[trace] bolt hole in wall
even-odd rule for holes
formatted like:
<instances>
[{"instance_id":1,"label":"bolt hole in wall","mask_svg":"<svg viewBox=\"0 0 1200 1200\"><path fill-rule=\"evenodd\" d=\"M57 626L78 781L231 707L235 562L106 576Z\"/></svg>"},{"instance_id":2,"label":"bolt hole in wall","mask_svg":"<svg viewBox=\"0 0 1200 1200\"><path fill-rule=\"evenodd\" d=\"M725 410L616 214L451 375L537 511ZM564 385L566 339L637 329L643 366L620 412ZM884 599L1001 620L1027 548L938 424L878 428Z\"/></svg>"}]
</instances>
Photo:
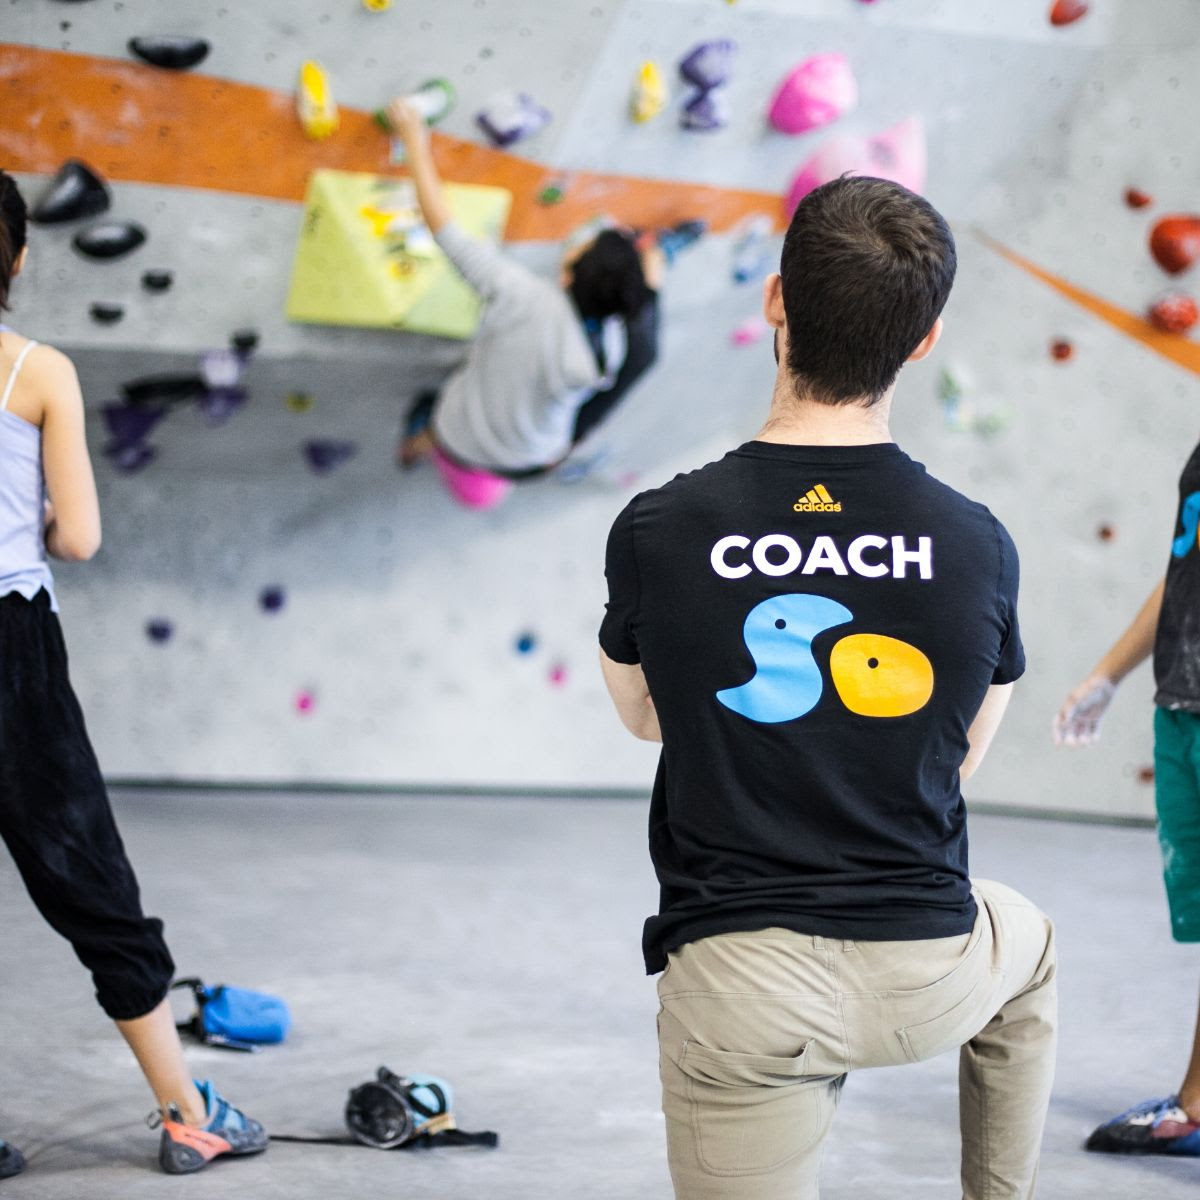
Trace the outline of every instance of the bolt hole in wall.
<instances>
[{"instance_id":1,"label":"bolt hole in wall","mask_svg":"<svg viewBox=\"0 0 1200 1200\"><path fill-rule=\"evenodd\" d=\"M0 153L35 203L30 267L14 294L16 327L68 350L81 370L106 522L106 545L95 563L60 570L74 672L105 767L113 777L644 790L654 752L627 740L608 707L594 662L606 529L629 497L754 435L775 371L759 298L791 208L808 189L845 171L884 175L926 193L953 222L961 272L934 358L906 371L896 402L895 434L934 473L985 501L1014 534L1021 553L1029 672L975 794L994 803L1130 815L1150 812L1149 675L1132 678L1110 718L1103 757L1055 754L1047 732L1056 705L1163 570L1175 531L1173 485L1195 425L1198 128L1179 99L1198 35L1174 0L1022 0L991 7L938 0L628 0L624 3L455 0L304 0L171 11L145 0L21 0L5 6L6 111ZM553 279L564 239L599 218L636 228L666 256L659 359L606 421L547 477L518 484L486 512L462 507L431 463L401 472L394 451L403 413L461 362L479 311L423 228L384 105L403 92L421 104L459 219L524 265Z\"/></svg>"}]
</instances>

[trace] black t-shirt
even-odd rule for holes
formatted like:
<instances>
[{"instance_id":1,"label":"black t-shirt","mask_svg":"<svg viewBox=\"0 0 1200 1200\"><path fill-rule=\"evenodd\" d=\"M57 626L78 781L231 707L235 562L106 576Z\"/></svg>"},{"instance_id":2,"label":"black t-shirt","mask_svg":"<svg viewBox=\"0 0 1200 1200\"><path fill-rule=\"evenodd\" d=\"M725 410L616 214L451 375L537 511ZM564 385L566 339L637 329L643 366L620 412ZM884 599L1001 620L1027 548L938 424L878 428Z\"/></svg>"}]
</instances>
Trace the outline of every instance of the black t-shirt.
<instances>
[{"instance_id":1,"label":"black t-shirt","mask_svg":"<svg viewBox=\"0 0 1200 1200\"><path fill-rule=\"evenodd\" d=\"M1179 485L1180 496L1175 539L1172 544L1154 650L1154 668L1157 688L1155 703L1162 707L1200 712L1200 534L1200 446L1196 447L1184 468Z\"/></svg>"},{"instance_id":2,"label":"black t-shirt","mask_svg":"<svg viewBox=\"0 0 1200 1200\"><path fill-rule=\"evenodd\" d=\"M1013 682L1025 669L1016 613L1018 559L1010 537L988 510L933 479L893 443L848 447L783 445L752 440L715 463L634 498L613 524L607 551L608 603L599 642L611 660L642 664L664 737L650 813L650 851L661 886L660 913L647 921L643 945L648 973L663 969L668 951L707 935L780 926L816 936L907 941L969 932L976 914L968 877L965 812L957 774L968 748L967 733L990 684Z\"/></svg>"}]
</instances>

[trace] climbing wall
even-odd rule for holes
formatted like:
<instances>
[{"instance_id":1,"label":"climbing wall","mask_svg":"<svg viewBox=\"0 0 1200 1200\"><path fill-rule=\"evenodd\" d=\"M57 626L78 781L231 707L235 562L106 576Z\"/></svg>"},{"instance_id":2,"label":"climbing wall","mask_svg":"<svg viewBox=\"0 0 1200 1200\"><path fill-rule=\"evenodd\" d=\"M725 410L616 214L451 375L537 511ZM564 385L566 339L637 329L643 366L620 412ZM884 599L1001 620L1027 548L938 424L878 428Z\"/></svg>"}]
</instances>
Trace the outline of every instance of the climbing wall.
<instances>
[{"instance_id":1,"label":"climbing wall","mask_svg":"<svg viewBox=\"0 0 1200 1200\"><path fill-rule=\"evenodd\" d=\"M1173 279L1150 256L1148 233L1164 215L1200 211L1200 140L1187 98L1199 38L1192 0L1095 0L1077 20L1053 25L1047 0L984 5L934 0L399 0L374 12L356 0L170 5L141 0L9 0L0 11L0 164L16 169L34 199L66 158L84 159L108 185L112 207L91 219L140 225L146 241L116 258L85 257L72 243L88 219L36 227L12 323L73 353L84 381L99 476L107 539L96 562L59 569L74 675L106 770L115 777L646 790L655 754L626 736L610 712L594 662L606 527L628 497L753 435L768 400L774 363L754 319L764 262L778 250L784 195L799 167L872 154L873 170L915 170L913 130L927 148L926 192L953 222L962 262L941 348L904 376L895 407L897 438L936 474L989 504L1014 534L1023 559L1023 615L1030 669L972 797L1008 805L1139 816L1150 812L1150 682L1145 668L1125 686L1096 749L1054 750L1049 723L1063 696L1116 636L1161 574L1174 533L1174 480L1195 439L1200 346L1185 333L1160 334L1142 316L1166 291L1196 289L1187 272ZM391 454L402 406L456 363L462 342L425 333L289 322L283 312L312 171L392 172L389 143L369 112L434 74L450 80L459 98L434 140L447 179L510 192L509 249L529 266L552 273L561 236L598 211L650 228L703 218L710 233L679 255L666 280L663 356L620 413L559 477L526 486L487 515L454 508L429 471L397 472ZM803 59L841 53L858 93L831 124L787 135L764 120L776 86ZM553 119L507 150L490 146L473 118L504 88L522 89ZM295 113L295 84L305 59L322 63L341 117L326 140L306 139ZM164 374L190 380L152 429L121 425L122 387ZM677 63L697 44L728 38L738 45L727 80L711 95L678 77ZM204 40L208 53L184 71L154 66L130 52L129 39L166 33ZM657 62L670 95L661 112L642 124L630 120L630 91L643 61ZM745 249L754 216L773 228L765 261ZM715 129L680 128L688 102Z\"/></svg>"}]
</instances>

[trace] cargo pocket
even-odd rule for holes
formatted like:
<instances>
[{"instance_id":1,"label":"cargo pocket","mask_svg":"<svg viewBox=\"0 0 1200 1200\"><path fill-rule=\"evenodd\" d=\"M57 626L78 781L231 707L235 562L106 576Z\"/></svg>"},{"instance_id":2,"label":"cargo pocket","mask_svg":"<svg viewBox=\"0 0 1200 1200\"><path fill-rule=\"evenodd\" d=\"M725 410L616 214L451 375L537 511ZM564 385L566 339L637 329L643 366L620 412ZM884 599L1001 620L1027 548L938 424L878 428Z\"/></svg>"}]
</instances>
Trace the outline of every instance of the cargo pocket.
<instances>
[{"instance_id":1,"label":"cargo pocket","mask_svg":"<svg viewBox=\"0 0 1200 1200\"><path fill-rule=\"evenodd\" d=\"M686 1077L689 1106L699 1161L707 1172L718 1175L748 1175L768 1173L809 1149L821 1138L833 1113L828 1077L805 1077L809 1042L792 1058L714 1050L688 1040L677 1063Z\"/></svg>"}]
</instances>

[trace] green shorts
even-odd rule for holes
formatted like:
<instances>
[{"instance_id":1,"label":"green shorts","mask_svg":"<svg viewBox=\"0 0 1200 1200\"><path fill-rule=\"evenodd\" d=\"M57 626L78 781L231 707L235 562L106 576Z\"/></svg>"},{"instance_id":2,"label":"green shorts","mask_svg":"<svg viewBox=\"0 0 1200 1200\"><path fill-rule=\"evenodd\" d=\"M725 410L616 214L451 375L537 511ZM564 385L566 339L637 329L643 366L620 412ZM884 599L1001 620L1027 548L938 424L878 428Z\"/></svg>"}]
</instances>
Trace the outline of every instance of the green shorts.
<instances>
[{"instance_id":1,"label":"green shorts","mask_svg":"<svg viewBox=\"0 0 1200 1200\"><path fill-rule=\"evenodd\" d=\"M1173 937L1180 942L1200 942L1200 714L1157 707L1154 720L1156 800L1159 838L1163 859L1164 880L1168 899Z\"/></svg>"}]
</instances>

